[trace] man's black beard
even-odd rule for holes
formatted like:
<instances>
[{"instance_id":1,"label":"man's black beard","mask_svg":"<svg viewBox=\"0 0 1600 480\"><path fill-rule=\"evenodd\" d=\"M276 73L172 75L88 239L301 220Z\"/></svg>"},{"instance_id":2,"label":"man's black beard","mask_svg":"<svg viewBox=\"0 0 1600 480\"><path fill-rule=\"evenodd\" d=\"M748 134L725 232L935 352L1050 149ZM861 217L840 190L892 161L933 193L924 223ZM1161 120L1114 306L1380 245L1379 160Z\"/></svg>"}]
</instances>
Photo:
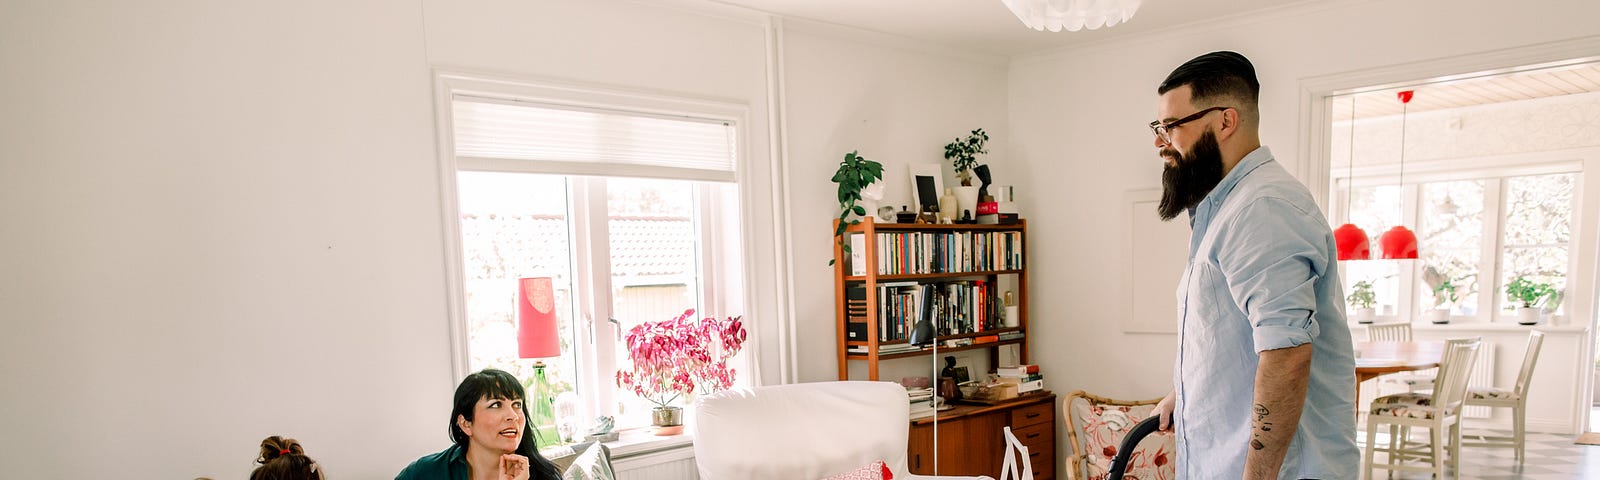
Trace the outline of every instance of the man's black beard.
<instances>
[{"instance_id":1,"label":"man's black beard","mask_svg":"<svg viewBox=\"0 0 1600 480\"><path fill-rule=\"evenodd\" d=\"M1161 156L1172 159L1174 164L1165 166L1163 173L1163 194L1158 207L1158 214L1163 221L1171 220L1181 213L1198 204L1223 179L1223 168L1219 144L1213 132L1209 130L1204 132L1189 154L1185 155L1168 146L1162 149Z\"/></svg>"}]
</instances>

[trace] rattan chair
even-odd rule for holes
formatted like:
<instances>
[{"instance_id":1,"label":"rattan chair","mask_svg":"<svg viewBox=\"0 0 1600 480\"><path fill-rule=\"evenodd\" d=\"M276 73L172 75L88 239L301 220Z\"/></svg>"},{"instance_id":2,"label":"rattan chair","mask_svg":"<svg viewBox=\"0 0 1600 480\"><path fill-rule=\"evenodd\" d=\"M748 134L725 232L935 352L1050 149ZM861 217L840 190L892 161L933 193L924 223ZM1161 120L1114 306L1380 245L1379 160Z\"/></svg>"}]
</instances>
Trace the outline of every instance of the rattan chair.
<instances>
[{"instance_id":1,"label":"rattan chair","mask_svg":"<svg viewBox=\"0 0 1600 480\"><path fill-rule=\"evenodd\" d=\"M1072 451L1068 461L1068 478L1075 480L1096 480L1103 477L1108 471L1112 460L1123 439L1138 422L1151 416L1160 399L1133 401L1116 400L1092 395L1082 391L1074 391L1067 395L1062 407L1068 422L1068 430ZM1158 432L1143 439L1131 454L1128 470L1129 478L1175 478L1175 436L1168 432ZM1152 469L1162 470L1164 475L1138 474Z\"/></svg>"}]
</instances>

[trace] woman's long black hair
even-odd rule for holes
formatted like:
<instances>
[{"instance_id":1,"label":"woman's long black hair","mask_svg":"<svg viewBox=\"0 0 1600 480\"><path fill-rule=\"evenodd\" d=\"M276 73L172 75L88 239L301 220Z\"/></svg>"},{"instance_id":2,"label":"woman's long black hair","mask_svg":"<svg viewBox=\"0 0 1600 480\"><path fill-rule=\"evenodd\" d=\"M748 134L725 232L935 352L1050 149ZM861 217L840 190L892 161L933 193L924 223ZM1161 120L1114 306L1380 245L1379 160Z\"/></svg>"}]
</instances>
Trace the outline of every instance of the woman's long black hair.
<instances>
[{"instance_id":1,"label":"woman's long black hair","mask_svg":"<svg viewBox=\"0 0 1600 480\"><path fill-rule=\"evenodd\" d=\"M457 424L457 419L464 418L469 422L474 420L474 412L477 402L484 398L503 398L522 401L522 413L524 417L524 433L515 453L529 458L531 480L560 479L554 463L539 454L537 446L537 431L531 424L531 417L528 413L524 388L514 376L504 371L490 368L468 375L457 388L454 395L454 405L449 424L449 431L452 441L463 449L467 449L470 438Z\"/></svg>"}]
</instances>

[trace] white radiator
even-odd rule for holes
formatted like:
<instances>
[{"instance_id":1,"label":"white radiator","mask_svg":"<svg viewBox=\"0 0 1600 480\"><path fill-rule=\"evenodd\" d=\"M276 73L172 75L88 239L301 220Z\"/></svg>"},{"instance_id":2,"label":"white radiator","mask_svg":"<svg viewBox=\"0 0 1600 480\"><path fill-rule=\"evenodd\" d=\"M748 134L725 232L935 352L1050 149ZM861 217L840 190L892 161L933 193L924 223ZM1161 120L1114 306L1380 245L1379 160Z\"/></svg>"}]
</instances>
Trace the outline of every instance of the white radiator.
<instances>
[{"instance_id":1,"label":"white radiator","mask_svg":"<svg viewBox=\"0 0 1600 480\"><path fill-rule=\"evenodd\" d=\"M682 447L668 450L622 457L613 459L612 464L617 480L699 480L692 447Z\"/></svg>"},{"instance_id":2,"label":"white radiator","mask_svg":"<svg viewBox=\"0 0 1600 480\"><path fill-rule=\"evenodd\" d=\"M1469 387L1478 387L1489 388L1495 386L1494 377L1496 366L1496 344L1485 341L1480 343L1479 354L1475 365L1469 378ZM1465 407L1461 414L1466 417L1486 419L1491 416L1492 408L1480 406Z\"/></svg>"}]
</instances>

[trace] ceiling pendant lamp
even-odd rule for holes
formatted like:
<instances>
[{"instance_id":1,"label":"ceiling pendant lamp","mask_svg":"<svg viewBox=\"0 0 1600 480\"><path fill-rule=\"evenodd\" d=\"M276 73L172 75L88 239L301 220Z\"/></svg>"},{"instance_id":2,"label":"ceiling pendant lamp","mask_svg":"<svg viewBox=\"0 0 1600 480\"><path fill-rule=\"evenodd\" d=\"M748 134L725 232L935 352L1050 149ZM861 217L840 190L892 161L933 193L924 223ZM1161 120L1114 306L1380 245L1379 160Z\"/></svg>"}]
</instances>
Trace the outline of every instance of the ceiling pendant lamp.
<instances>
[{"instance_id":1,"label":"ceiling pendant lamp","mask_svg":"<svg viewBox=\"0 0 1600 480\"><path fill-rule=\"evenodd\" d=\"M1379 241L1382 252L1382 259L1418 259L1418 241L1416 235L1403 225L1403 212L1401 225L1397 225L1382 235ZM1400 150L1400 162L1399 185L1403 191L1404 157L1407 104L1413 97L1414 91L1399 91L1397 95L1403 105Z\"/></svg>"},{"instance_id":2,"label":"ceiling pendant lamp","mask_svg":"<svg viewBox=\"0 0 1600 480\"><path fill-rule=\"evenodd\" d=\"M1001 0L1004 5L1029 28L1040 31L1048 30L1055 33L1064 30L1075 32L1085 28L1090 30L1117 25L1131 19L1140 6L1142 0Z\"/></svg>"},{"instance_id":3,"label":"ceiling pendant lamp","mask_svg":"<svg viewBox=\"0 0 1600 480\"><path fill-rule=\"evenodd\" d=\"M1334 230L1333 234L1336 244L1337 259L1341 261L1348 260L1371 260L1370 243L1368 235L1364 230L1349 221L1349 214L1353 193L1354 130L1355 122L1355 95L1351 99L1350 150L1350 159L1347 165L1347 202L1344 216L1348 222Z\"/></svg>"}]
</instances>

